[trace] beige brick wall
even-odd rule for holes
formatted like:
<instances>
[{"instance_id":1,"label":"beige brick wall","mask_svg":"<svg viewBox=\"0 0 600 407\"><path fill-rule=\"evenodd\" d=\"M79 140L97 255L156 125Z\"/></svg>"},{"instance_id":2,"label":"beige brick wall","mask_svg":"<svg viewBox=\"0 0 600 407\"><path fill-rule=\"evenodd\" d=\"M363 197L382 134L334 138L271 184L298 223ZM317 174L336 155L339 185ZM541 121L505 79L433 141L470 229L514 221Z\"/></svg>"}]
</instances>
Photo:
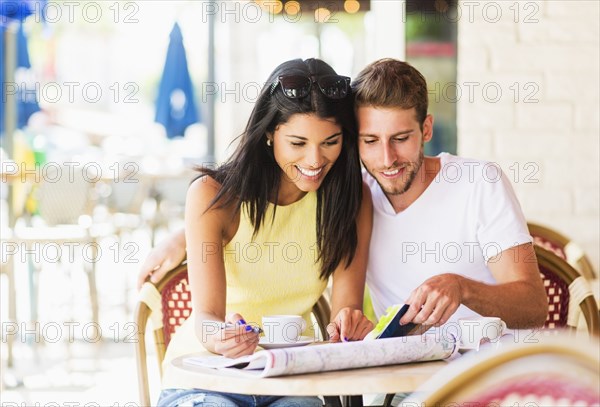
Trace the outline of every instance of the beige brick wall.
<instances>
[{"instance_id":1,"label":"beige brick wall","mask_svg":"<svg viewBox=\"0 0 600 407\"><path fill-rule=\"evenodd\" d=\"M600 2L593 0L559 0L537 1L498 0L494 1L460 1L458 28L458 84L462 92L458 104L458 147L460 155L485 159L498 162L511 179L528 220L551 226L580 243L598 271L600 263L600 177L600 120L600 67Z\"/></svg>"}]
</instances>

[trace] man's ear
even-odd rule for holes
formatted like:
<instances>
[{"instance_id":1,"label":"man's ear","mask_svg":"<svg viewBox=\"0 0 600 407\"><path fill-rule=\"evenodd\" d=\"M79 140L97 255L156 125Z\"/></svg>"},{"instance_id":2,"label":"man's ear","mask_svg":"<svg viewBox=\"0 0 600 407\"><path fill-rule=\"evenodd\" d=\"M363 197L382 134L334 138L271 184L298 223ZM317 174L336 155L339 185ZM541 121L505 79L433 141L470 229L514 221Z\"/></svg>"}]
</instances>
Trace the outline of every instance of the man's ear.
<instances>
[{"instance_id":1,"label":"man's ear","mask_svg":"<svg viewBox=\"0 0 600 407\"><path fill-rule=\"evenodd\" d=\"M431 139L433 135L433 125L434 119L432 115L428 114L425 119L423 123L423 141L428 143Z\"/></svg>"}]
</instances>

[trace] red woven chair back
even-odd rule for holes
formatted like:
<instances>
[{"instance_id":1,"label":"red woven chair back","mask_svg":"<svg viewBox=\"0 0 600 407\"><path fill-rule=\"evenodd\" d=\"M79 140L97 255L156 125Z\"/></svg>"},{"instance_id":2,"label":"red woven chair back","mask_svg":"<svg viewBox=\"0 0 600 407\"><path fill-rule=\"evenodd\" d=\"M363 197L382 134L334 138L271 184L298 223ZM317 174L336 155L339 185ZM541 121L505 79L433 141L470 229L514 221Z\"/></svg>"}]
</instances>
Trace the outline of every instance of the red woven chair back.
<instances>
[{"instance_id":1,"label":"red woven chair back","mask_svg":"<svg viewBox=\"0 0 600 407\"><path fill-rule=\"evenodd\" d=\"M569 238L559 232L548 227L533 223L528 223L527 225L535 246L540 247L550 252L565 261L577 270L583 276L589 280L597 279L598 275L591 263L581 248Z\"/></svg>"},{"instance_id":2,"label":"red woven chair back","mask_svg":"<svg viewBox=\"0 0 600 407\"><path fill-rule=\"evenodd\" d=\"M497 384L474 400L470 400L468 404L475 406L525 405L578 405L592 406L600 404L600 395L597 390L583 384L575 382L573 378L561 377L555 373L542 374L538 373L534 376L517 377L504 383Z\"/></svg>"},{"instance_id":3,"label":"red woven chair back","mask_svg":"<svg viewBox=\"0 0 600 407\"><path fill-rule=\"evenodd\" d=\"M552 271L540 265L540 272L544 285L548 299L548 314L543 328L550 329L561 328L567 326L567 318L569 303L569 295L568 285ZM536 235L532 233L534 244L554 254L564 260L567 260L563 245L559 241L554 241L545 236Z\"/></svg>"},{"instance_id":4,"label":"red woven chair back","mask_svg":"<svg viewBox=\"0 0 600 407\"><path fill-rule=\"evenodd\" d=\"M564 246L557 242L554 242L544 237L540 236L533 236L534 244L539 246L553 253L559 257L566 261L568 260L564 248Z\"/></svg>"},{"instance_id":5,"label":"red woven chair back","mask_svg":"<svg viewBox=\"0 0 600 407\"><path fill-rule=\"evenodd\" d=\"M163 327L165 348L168 345L172 336L178 327L181 326L191 313L192 309L191 295L188 280L187 268L181 271L171 278L164 286L161 291L163 319Z\"/></svg>"},{"instance_id":6,"label":"red woven chair back","mask_svg":"<svg viewBox=\"0 0 600 407\"><path fill-rule=\"evenodd\" d=\"M544 328L549 329L563 328L567 326L567 321L570 295L568 286L566 282L558 276L540 264L539 266L540 272L544 285L548 299L548 313L547 318L544 324Z\"/></svg>"}]
</instances>

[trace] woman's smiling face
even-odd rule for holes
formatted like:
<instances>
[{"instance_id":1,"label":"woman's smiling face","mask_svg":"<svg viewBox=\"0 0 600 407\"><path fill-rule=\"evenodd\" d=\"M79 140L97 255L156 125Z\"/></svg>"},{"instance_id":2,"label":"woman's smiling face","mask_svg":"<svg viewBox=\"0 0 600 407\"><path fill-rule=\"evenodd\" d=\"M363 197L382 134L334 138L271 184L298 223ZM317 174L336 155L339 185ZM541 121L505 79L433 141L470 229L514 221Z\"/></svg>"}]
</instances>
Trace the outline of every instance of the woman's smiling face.
<instances>
[{"instance_id":1,"label":"woman's smiling face","mask_svg":"<svg viewBox=\"0 0 600 407\"><path fill-rule=\"evenodd\" d=\"M272 135L267 135L272 143L275 160L284 173L281 184L280 197L287 201L295 195L299 199L307 192L316 191L339 156L342 150L342 127L332 119L323 119L314 114L294 114L287 122L278 126Z\"/></svg>"}]
</instances>

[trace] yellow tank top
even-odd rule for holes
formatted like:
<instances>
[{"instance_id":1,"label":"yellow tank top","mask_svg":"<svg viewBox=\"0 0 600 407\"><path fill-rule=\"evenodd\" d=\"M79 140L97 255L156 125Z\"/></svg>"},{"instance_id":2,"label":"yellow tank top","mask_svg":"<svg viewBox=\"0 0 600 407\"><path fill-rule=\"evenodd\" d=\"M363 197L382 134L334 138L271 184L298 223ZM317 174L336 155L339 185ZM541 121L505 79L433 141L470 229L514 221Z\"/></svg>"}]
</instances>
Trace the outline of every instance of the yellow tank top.
<instances>
[{"instance_id":1,"label":"yellow tank top","mask_svg":"<svg viewBox=\"0 0 600 407\"><path fill-rule=\"evenodd\" d=\"M310 314L312 307L326 288L327 282L319 278L321 262L316 262L318 252L316 242L316 192L310 192L298 201L286 206L278 206L272 224L274 205L269 205L266 212L264 224L253 238L253 226L249 219L246 205L242 206L239 227L234 237L224 248L224 260L227 284L226 313L235 312L242 314L247 323L261 325L262 315L285 314L302 315L307 323L307 330L302 334L314 337L317 327L312 324ZM201 352L205 349L194 333L194 314L192 313L171 339L163 364L163 388L182 388L170 373L170 360L184 354Z\"/></svg>"}]
</instances>

